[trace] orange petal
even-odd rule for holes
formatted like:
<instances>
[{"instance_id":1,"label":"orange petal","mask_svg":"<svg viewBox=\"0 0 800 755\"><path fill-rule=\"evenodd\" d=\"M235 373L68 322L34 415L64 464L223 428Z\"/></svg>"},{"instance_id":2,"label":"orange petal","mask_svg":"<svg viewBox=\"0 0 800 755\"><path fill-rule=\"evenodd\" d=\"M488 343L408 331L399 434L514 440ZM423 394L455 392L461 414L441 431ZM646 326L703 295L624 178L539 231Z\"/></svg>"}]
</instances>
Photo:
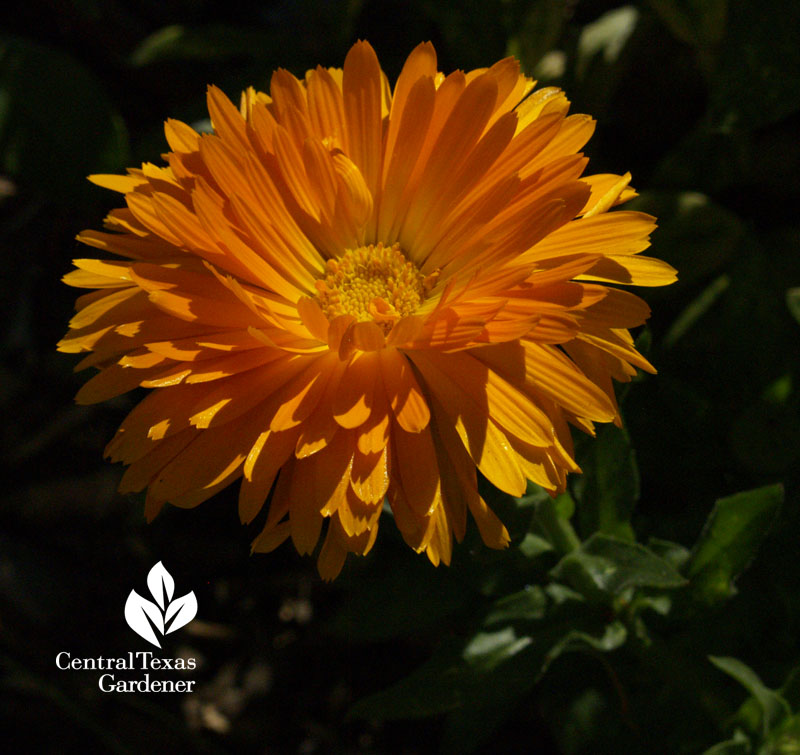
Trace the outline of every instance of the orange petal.
<instances>
[{"instance_id":1,"label":"orange petal","mask_svg":"<svg viewBox=\"0 0 800 755\"><path fill-rule=\"evenodd\" d=\"M307 78L307 96L309 117L312 127L320 139L328 139L343 146L345 137L343 105L341 89L327 70L318 66Z\"/></svg>"},{"instance_id":2,"label":"orange petal","mask_svg":"<svg viewBox=\"0 0 800 755\"><path fill-rule=\"evenodd\" d=\"M265 365L231 377L222 379L197 402L190 420L193 425L200 428L218 427L236 418L273 398L277 390L308 366L313 357L291 356L287 358L275 360ZM265 386L269 386L269 390L265 390Z\"/></svg>"},{"instance_id":3,"label":"orange petal","mask_svg":"<svg viewBox=\"0 0 800 755\"><path fill-rule=\"evenodd\" d=\"M425 398L406 357L396 350L385 350L380 353L380 369L387 395L394 414L401 427L408 432L419 432L427 426L430 418L430 412Z\"/></svg>"},{"instance_id":4,"label":"orange petal","mask_svg":"<svg viewBox=\"0 0 800 755\"><path fill-rule=\"evenodd\" d=\"M351 433L340 429L335 436L323 450L305 459L298 460L295 467L307 482L306 494L314 503L315 508L325 516L330 516L337 510L349 486L350 472L353 461L353 446Z\"/></svg>"},{"instance_id":5,"label":"orange petal","mask_svg":"<svg viewBox=\"0 0 800 755\"><path fill-rule=\"evenodd\" d=\"M576 415L603 422L612 421L616 414L615 409L604 392L588 379L570 359L555 347L523 340L527 378L533 386L550 397L557 403Z\"/></svg>"},{"instance_id":6,"label":"orange petal","mask_svg":"<svg viewBox=\"0 0 800 755\"><path fill-rule=\"evenodd\" d=\"M377 504L382 502L388 488L389 480L388 457L385 445L382 450L376 453L364 454L359 451L355 453L350 477L352 489L361 500L368 504Z\"/></svg>"},{"instance_id":7,"label":"orange petal","mask_svg":"<svg viewBox=\"0 0 800 755\"><path fill-rule=\"evenodd\" d=\"M377 453L385 447L389 436L389 419L390 419L388 402L384 391L379 384L373 395L374 400L372 412L369 418L363 425L359 427L357 433L358 437L357 442L358 449L365 454Z\"/></svg>"},{"instance_id":8,"label":"orange petal","mask_svg":"<svg viewBox=\"0 0 800 755\"><path fill-rule=\"evenodd\" d=\"M318 558L317 564L318 572L323 580L330 581L336 578L340 573L346 559L347 551L334 533L333 523L329 524L325 539Z\"/></svg>"},{"instance_id":9,"label":"orange petal","mask_svg":"<svg viewBox=\"0 0 800 755\"><path fill-rule=\"evenodd\" d=\"M394 481L389 490L389 500L396 524L405 542L418 553L425 549L433 534L433 519L429 516L419 515L412 510L401 486Z\"/></svg>"},{"instance_id":10,"label":"orange petal","mask_svg":"<svg viewBox=\"0 0 800 755\"><path fill-rule=\"evenodd\" d=\"M378 351L383 349L385 345L385 339L382 329L375 322L369 321L354 323L352 330L352 340L355 347L363 351Z\"/></svg>"},{"instance_id":11,"label":"orange petal","mask_svg":"<svg viewBox=\"0 0 800 755\"><path fill-rule=\"evenodd\" d=\"M378 183L381 155L381 72L377 57L372 47L366 41L359 41L351 48L345 60L343 71L343 106L348 149L347 153L360 170L370 191L374 193Z\"/></svg>"},{"instance_id":12,"label":"orange petal","mask_svg":"<svg viewBox=\"0 0 800 755\"><path fill-rule=\"evenodd\" d=\"M295 451L296 458L303 458L313 455L325 448L340 428L339 424L334 420L332 407L334 398L336 396L341 378L347 365L339 360L333 373L329 375L325 391L319 400L317 409L302 423Z\"/></svg>"},{"instance_id":13,"label":"orange petal","mask_svg":"<svg viewBox=\"0 0 800 755\"><path fill-rule=\"evenodd\" d=\"M298 313L302 321L313 337L324 343L328 343L328 334L330 323L315 300L307 297L304 297L298 300L297 305Z\"/></svg>"},{"instance_id":14,"label":"orange petal","mask_svg":"<svg viewBox=\"0 0 800 755\"><path fill-rule=\"evenodd\" d=\"M259 433L258 425L249 417L243 417L230 424L223 430L207 430L199 434L193 442L162 470L150 486L153 493L157 498L170 501L190 491L213 487L223 479L239 470Z\"/></svg>"},{"instance_id":15,"label":"orange petal","mask_svg":"<svg viewBox=\"0 0 800 755\"><path fill-rule=\"evenodd\" d=\"M190 429L184 431L156 444L153 449L130 465L120 481L119 492L124 494L143 490L163 468L177 456L191 442L197 437L198 431Z\"/></svg>"},{"instance_id":16,"label":"orange petal","mask_svg":"<svg viewBox=\"0 0 800 755\"><path fill-rule=\"evenodd\" d=\"M252 551L260 553L268 553L273 551L287 540L290 534L291 525L289 521L280 523L269 529L265 528L259 536L254 541L252 545Z\"/></svg>"},{"instance_id":17,"label":"orange petal","mask_svg":"<svg viewBox=\"0 0 800 755\"><path fill-rule=\"evenodd\" d=\"M502 549L507 547L510 541L509 533L503 524L480 496L475 502L471 497L468 501L470 512L475 520L483 541L489 548Z\"/></svg>"},{"instance_id":18,"label":"orange petal","mask_svg":"<svg viewBox=\"0 0 800 755\"><path fill-rule=\"evenodd\" d=\"M288 495L290 500L289 513L291 528L291 536L298 553L302 555L312 553L318 541L321 532L323 516L312 498L305 493L303 489L305 482L296 468L296 462L289 461L282 472L282 477L286 474L291 474L291 481Z\"/></svg>"},{"instance_id":19,"label":"orange petal","mask_svg":"<svg viewBox=\"0 0 800 755\"><path fill-rule=\"evenodd\" d=\"M337 356L329 352L311 363L305 370L286 384L272 399L278 407L270 422L270 429L274 431L285 430L300 424L315 410L327 386L329 380L336 372L339 362Z\"/></svg>"},{"instance_id":20,"label":"orange petal","mask_svg":"<svg viewBox=\"0 0 800 755\"><path fill-rule=\"evenodd\" d=\"M434 401L438 401L449 422L453 424L462 442L482 473L497 487L511 495L522 496L526 488L525 478L504 434L487 416L485 407L475 403L472 397L433 364L424 352L414 352L414 359L433 395Z\"/></svg>"},{"instance_id":21,"label":"orange petal","mask_svg":"<svg viewBox=\"0 0 800 755\"><path fill-rule=\"evenodd\" d=\"M244 464L242 485L240 491L238 508L240 519L243 523L249 523L261 509L278 473L283 465L290 456L297 437L297 430L293 429L283 432L263 431L253 443Z\"/></svg>"},{"instance_id":22,"label":"orange petal","mask_svg":"<svg viewBox=\"0 0 800 755\"><path fill-rule=\"evenodd\" d=\"M209 85L207 95L207 104L212 124L217 135L229 144L229 146L238 148L246 151L250 149L250 144L247 138L244 119L239 111L222 91L217 86Z\"/></svg>"},{"instance_id":23,"label":"orange petal","mask_svg":"<svg viewBox=\"0 0 800 755\"><path fill-rule=\"evenodd\" d=\"M440 485L437 458L430 431L426 428L416 433L408 433L395 423L392 429L392 440L397 462L397 473L401 480L405 496L411 509L419 516L429 515L440 498Z\"/></svg>"},{"instance_id":24,"label":"orange petal","mask_svg":"<svg viewBox=\"0 0 800 755\"><path fill-rule=\"evenodd\" d=\"M656 286L669 285L677 280L677 271L670 265L662 260L641 255L616 255L610 254L600 260L584 274L577 276L577 280L590 280L621 283L643 286Z\"/></svg>"},{"instance_id":25,"label":"orange petal","mask_svg":"<svg viewBox=\"0 0 800 755\"><path fill-rule=\"evenodd\" d=\"M379 366L379 352L358 352L350 361L341 380L339 389L333 401L333 414L337 423L346 428L354 428L360 426L369 418L374 401L373 395L376 388Z\"/></svg>"}]
</instances>

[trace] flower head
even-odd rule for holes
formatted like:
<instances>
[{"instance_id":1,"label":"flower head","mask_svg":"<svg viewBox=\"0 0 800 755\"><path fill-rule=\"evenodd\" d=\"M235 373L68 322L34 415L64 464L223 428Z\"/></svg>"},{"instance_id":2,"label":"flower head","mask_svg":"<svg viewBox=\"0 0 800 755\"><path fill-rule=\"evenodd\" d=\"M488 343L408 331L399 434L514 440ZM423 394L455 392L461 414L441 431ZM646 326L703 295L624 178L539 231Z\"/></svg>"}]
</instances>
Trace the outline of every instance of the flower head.
<instances>
[{"instance_id":1,"label":"flower head","mask_svg":"<svg viewBox=\"0 0 800 755\"><path fill-rule=\"evenodd\" d=\"M238 513L249 523L270 499L265 527L253 544L256 551L271 551L290 536L299 552L312 553L323 536L317 567L324 578L336 577L348 552L365 554L374 544L385 499L406 542L436 564L450 561L453 540L464 537L468 510L488 547L505 547L509 534L477 492L477 469L500 490L519 497L530 479L554 493L564 489L567 472L576 472L569 424L592 434L594 422L620 422L612 385L652 366L635 350L628 329L644 323L650 312L643 300L610 284L663 285L675 280L672 267L642 254L655 221L642 213L608 210L634 196L628 175L583 175L588 161L580 152L595 125L587 115L568 115L568 99L555 87L537 90L510 57L487 69L441 74L431 44L417 46L391 89L370 44L359 41L349 52L342 70L317 67L300 80L280 69L272 76L269 95L248 88L237 109L218 88L209 87L208 102L214 134L200 134L182 122L167 120L165 167L147 163L123 176L92 176L93 182L124 194L125 206L106 217L106 232L84 231L77 239L114 255L116 259L78 259L66 283L94 290L79 298L70 331L58 347L65 352L91 352L78 366L100 368L77 395L81 403L98 402L141 386L151 391L127 417L106 450L111 459L128 464L121 491L147 490L146 514L151 519L165 503L192 508L241 477Z\"/></svg>"}]
</instances>

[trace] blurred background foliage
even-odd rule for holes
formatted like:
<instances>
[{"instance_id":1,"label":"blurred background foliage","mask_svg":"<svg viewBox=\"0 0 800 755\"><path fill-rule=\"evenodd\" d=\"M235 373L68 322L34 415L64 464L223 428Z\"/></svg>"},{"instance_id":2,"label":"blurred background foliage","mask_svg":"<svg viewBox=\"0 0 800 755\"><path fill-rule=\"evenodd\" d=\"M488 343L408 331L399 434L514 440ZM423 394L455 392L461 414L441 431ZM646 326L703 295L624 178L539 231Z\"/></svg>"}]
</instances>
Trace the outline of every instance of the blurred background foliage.
<instances>
[{"instance_id":1,"label":"blurred background foliage","mask_svg":"<svg viewBox=\"0 0 800 755\"><path fill-rule=\"evenodd\" d=\"M0 721L30 752L411 753L795 753L800 751L800 511L796 503L800 473L800 183L800 6L792 0L649 0L640 2L557 0L245 0L227 4L201 0L33 0L6 6L0 38L0 240L4 265L2 376L4 503L0 517ZM349 563L341 579L328 586L288 546L267 557L247 555L254 532L239 525L231 490L193 511L169 510L147 527L140 502L114 493L121 470L101 462L102 448L136 398L124 397L101 407L77 408L71 398L84 379L53 349L70 316L74 294L58 282L79 250L74 233L97 225L116 199L85 181L85 175L156 160L166 148L161 127L166 116L203 123L205 86L215 82L234 98L249 83L264 88L278 65L299 75L316 64L339 65L356 38L369 38L392 80L415 43L431 39L444 71L483 66L511 53L543 84L565 87L577 112L590 112L599 122L588 151L592 172L632 172L641 195L633 204L660 218L651 253L678 267L681 281L667 289L642 292L655 311L638 342L661 372L622 389L625 430L603 428L596 441L578 439L582 475L554 502L534 488L520 501L484 490L513 535L508 552L489 552L471 531L449 568L435 569L385 525L370 557ZM123 601L160 559L183 588L196 590L201 612L165 651L199 658L193 695L101 694L93 672L59 672L53 659L63 649L77 657L118 656L143 647L123 623Z\"/></svg>"}]
</instances>

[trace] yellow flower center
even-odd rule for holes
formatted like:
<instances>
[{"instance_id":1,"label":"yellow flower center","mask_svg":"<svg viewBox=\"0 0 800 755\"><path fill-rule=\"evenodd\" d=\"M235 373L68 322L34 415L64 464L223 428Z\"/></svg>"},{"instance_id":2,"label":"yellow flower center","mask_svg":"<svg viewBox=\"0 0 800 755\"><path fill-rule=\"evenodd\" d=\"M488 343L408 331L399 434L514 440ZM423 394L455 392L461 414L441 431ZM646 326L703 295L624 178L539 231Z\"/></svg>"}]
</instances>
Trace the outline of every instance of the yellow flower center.
<instances>
[{"instance_id":1,"label":"yellow flower center","mask_svg":"<svg viewBox=\"0 0 800 755\"><path fill-rule=\"evenodd\" d=\"M375 321L388 331L396 320L414 312L424 299L428 282L413 263L405 258L397 243L389 247L379 243L346 251L340 258L327 260L325 277L316 282L318 300L323 312L330 319L343 314L353 315L358 321Z\"/></svg>"}]
</instances>

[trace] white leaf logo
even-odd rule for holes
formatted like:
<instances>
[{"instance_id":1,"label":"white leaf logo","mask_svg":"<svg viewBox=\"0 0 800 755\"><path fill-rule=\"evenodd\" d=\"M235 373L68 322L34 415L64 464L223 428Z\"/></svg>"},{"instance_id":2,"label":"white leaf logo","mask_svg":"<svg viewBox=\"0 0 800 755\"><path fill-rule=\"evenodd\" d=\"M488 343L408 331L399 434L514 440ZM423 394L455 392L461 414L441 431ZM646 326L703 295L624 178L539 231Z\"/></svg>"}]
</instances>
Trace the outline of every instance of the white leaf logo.
<instances>
[{"instance_id":1,"label":"white leaf logo","mask_svg":"<svg viewBox=\"0 0 800 755\"><path fill-rule=\"evenodd\" d=\"M198 608L196 597L193 591L173 601L174 587L174 579L159 561L148 573L147 584L155 602L148 600L132 590L129 595L125 607L125 617L128 624L136 633L155 646L161 647L157 632L162 635L173 632L189 623L196 615Z\"/></svg>"},{"instance_id":2,"label":"white leaf logo","mask_svg":"<svg viewBox=\"0 0 800 755\"><path fill-rule=\"evenodd\" d=\"M151 594L156 600L161 609L165 610L165 603L169 603L174 592L174 580L160 561L149 572L147 578L147 584Z\"/></svg>"},{"instance_id":3,"label":"white leaf logo","mask_svg":"<svg viewBox=\"0 0 800 755\"><path fill-rule=\"evenodd\" d=\"M190 622L195 616L197 612L197 601L193 591L186 595L173 601L168 607L165 613L165 619L166 633L171 633L181 628Z\"/></svg>"}]
</instances>

